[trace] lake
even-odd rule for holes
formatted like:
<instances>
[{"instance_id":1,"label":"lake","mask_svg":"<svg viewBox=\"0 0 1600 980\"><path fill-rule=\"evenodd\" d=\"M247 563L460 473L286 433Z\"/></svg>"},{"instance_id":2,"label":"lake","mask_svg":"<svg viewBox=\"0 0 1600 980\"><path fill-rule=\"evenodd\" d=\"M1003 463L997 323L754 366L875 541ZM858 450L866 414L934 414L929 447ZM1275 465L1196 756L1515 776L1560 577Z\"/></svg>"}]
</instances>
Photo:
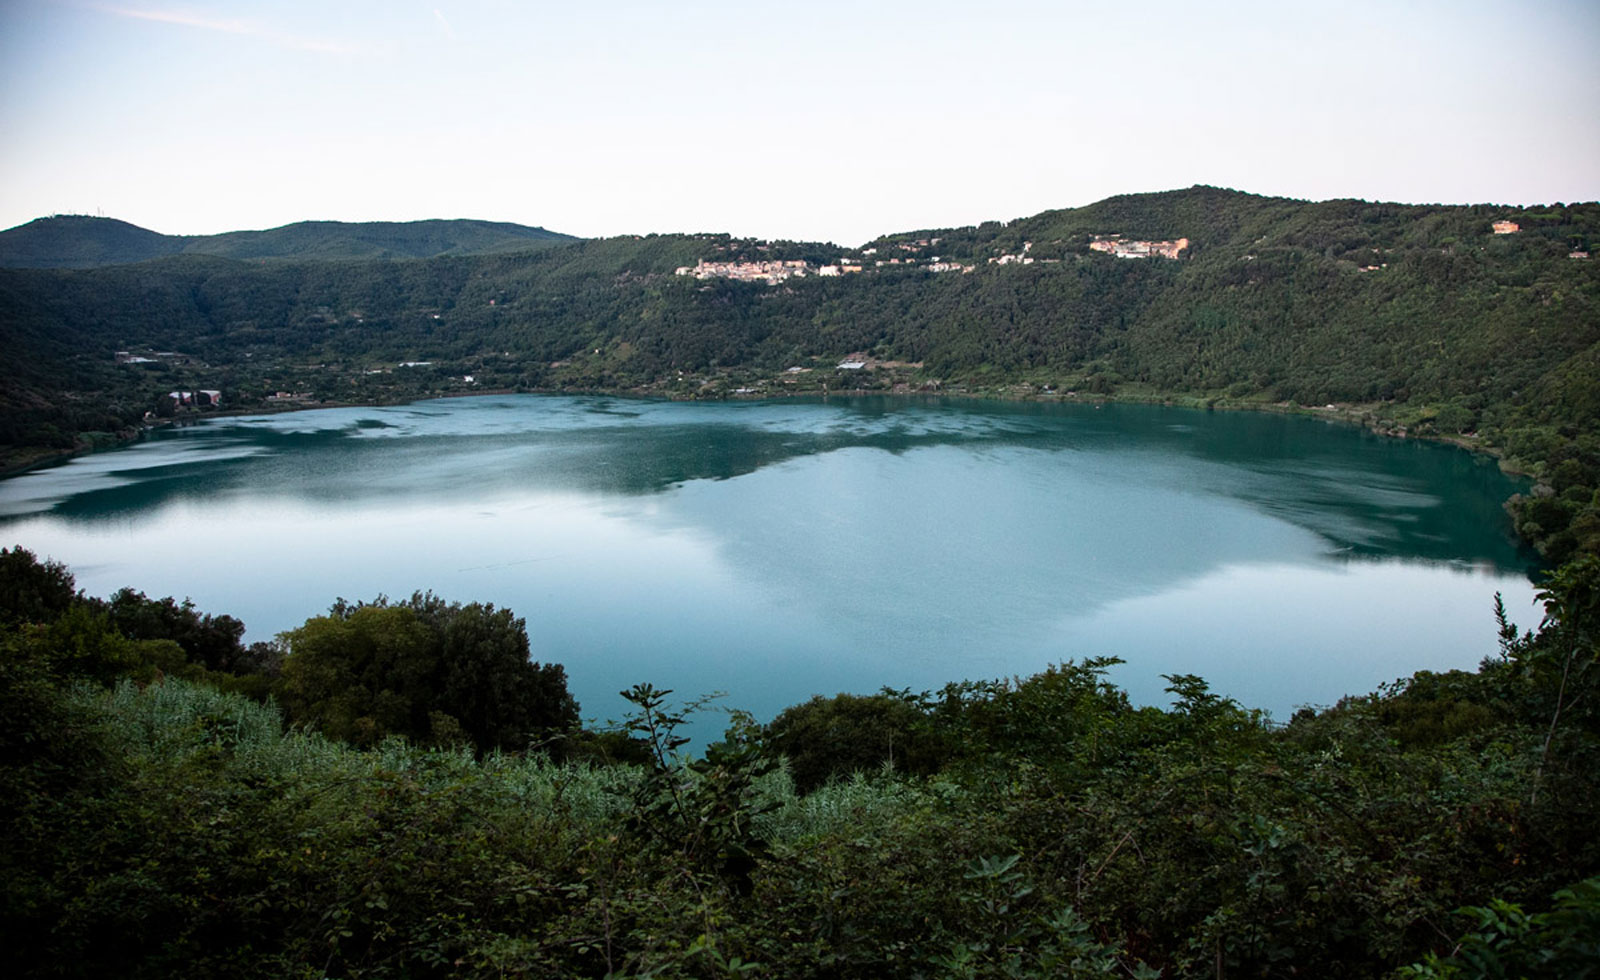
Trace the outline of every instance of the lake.
<instances>
[{"instance_id":1,"label":"lake","mask_svg":"<svg viewBox=\"0 0 1600 980\"><path fill-rule=\"evenodd\" d=\"M1111 675L1139 703L1167 704L1162 674L1199 673L1218 691L1285 721L1297 705L1326 705L1421 669L1472 668L1497 649L1492 597L1501 592L1515 621L1536 624L1530 555L1518 548L1500 504L1519 487L1485 457L1306 417L1165 408L869 398L703 403L514 394L209 420L0 482L0 540L67 563L86 592L103 596L125 585L244 620L250 639L265 639L326 611L331 602L431 590L447 599L505 605L526 619L535 659L563 663L586 718L620 718L619 690L642 680L690 696L716 691L763 719L816 693L935 688L949 681L1031 674L1064 659L1113 654L1128 661Z\"/></svg>"}]
</instances>

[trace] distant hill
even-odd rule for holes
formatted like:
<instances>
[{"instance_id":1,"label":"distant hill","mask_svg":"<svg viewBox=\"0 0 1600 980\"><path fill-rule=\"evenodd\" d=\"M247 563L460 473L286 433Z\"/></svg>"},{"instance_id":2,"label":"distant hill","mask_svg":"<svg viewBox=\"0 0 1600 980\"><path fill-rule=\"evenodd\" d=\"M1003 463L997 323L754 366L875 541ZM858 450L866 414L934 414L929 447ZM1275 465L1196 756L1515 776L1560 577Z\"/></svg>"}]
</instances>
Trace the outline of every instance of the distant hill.
<instances>
[{"instance_id":1,"label":"distant hill","mask_svg":"<svg viewBox=\"0 0 1600 980\"><path fill-rule=\"evenodd\" d=\"M575 237L517 224L463 219L360 223L308 221L260 231L238 231L206 236L168 236L115 219L80 215L44 217L0 233L0 268L93 268L138 262L179 254L199 254L246 260L360 260L429 258L450 255L478 255L522 251L575 241Z\"/></svg>"},{"instance_id":2,"label":"distant hill","mask_svg":"<svg viewBox=\"0 0 1600 980\"><path fill-rule=\"evenodd\" d=\"M450 255L478 255L517 251L576 241L576 237L511 223L461 219L402 222L374 222L354 223L319 221L300 222L264 231L241 231L188 239L184 252L242 259L363 259L428 258Z\"/></svg>"},{"instance_id":3,"label":"distant hill","mask_svg":"<svg viewBox=\"0 0 1600 980\"><path fill-rule=\"evenodd\" d=\"M155 232L116 219L79 215L60 215L38 219L0 233L0 266L15 268L90 268L130 263L175 254L183 250L184 239Z\"/></svg>"},{"instance_id":4,"label":"distant hill","mask_svg":"<svg viewBox=\"0 0 1600 980\"><path fill-rule=\"evenodd\" d=\"M1186 260L1225 250L1236 260L1259 244L1269 249L1298 248L1356 261L1359 249L1447 248L1490 236L1490 222L1501 217L1522 221L1523 239L1535 236L1553 240L1556 245L1586 246L1593 229L1593 207L1578 211L1489 205L1416 205L1348 199L1315 202L1257 195L1230 189L1201 185L1185 189L1114 196L1082 207L1048 211L1006 222L992 221L974 226L893 233L866 244L882 251L908 241L939 239L938 251L948 256L979 259L1006 252L1018 253L1027 242L1035 258L1083 253L1090 239L1118 235L1131 239L1187 239Z\"/></svg>"}]
</instances>

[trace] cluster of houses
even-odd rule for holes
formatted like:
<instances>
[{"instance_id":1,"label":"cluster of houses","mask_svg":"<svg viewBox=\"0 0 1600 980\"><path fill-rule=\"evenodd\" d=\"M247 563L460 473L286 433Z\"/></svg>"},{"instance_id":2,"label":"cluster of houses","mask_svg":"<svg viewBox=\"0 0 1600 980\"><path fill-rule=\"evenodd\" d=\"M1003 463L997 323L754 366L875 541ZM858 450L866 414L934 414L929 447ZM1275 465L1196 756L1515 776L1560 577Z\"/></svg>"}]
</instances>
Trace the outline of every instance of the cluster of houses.
<instances>
[{"instance_id":1,"label":"cluster of houses","mask_svg":"<svg viewBox=\"0 0 1600 980\"><path fill-rule=\"evenodd\" d=\"M1096 236L1088 244L1091 250L1107 253L1119 258L1139 259L1157 257L1177 260L1190 244L1186 237L1173 241L1126 240L1120 235ZM1034 243L1025 241L1019 253L995 256L988 259L989 264L1004 265L1029 265L1035 263L1035 258L1029 254ZM1051 263L1061 260L1048 258L1040 261Z\"/></svg>"},{"instance_id":2,"label":"cluster of houses","mask_svg":"<svg viewBox=\"0 0 1600 980\"><path fill-rule=\"evenodd\" d=\"M1089 243L1090 249L1111 254L1119 258L1139 259L1157 257L1172 259L1178 259L1181 253L1190 246L1187 237L1171 241L1124 240L1120 235L1106 237L1097 237Z\"/></svg>"},{"instance_id":3,"label":"cluster of houses","mask_svg":"<svg viewBox=\"0 0 1600 980\"><path fill-rule=\"evenodd\" d=\"M987 259L990 264L1005 265L1029 265L1034 263L1035 259L1027 254L1031 251L1033 242L1024 242L1020 253L1014 254L1009 253Z\"/></svg>"},{"instance_id":4,"label":"cluster of houses","mask_svg":"<svg viewBox=\"0 0 1600 980\"><path fill-rule=\"evenodd\" d=\"M676 275L691 276L697 279L725 278L743 281L756 281L774 284L790 278L811 275L830 277L861 273L865 263L841 258L838 262L814 267L802 260L739 262L710 262L702 260L692 267L687 266L676 268ZM933 272L970 271L975 267L954 262L941 261L940 256L934 256L930 262L920 263L914 258L895 258L875 261L875 267L894 266L909 266ZM876 249L867 249L863 254L875 254Z\"/></svg>"},{"instance_id":5,"label":"cluster of houses","mask_svg":"<svg viewBox=\"0 0 1600 980\"><path fill-rule=\"evenodd\" d=\"M201 389L192 391L172 390L161 397L162 407L169 407L175 410L181 408L219 408L222 404L222 391L213 389ZM136 365L160 363L189 364L191 360L188 355L172 351L149 352L152 356L125 351L114 351L115 363L123 365ZM154 413L146 412L146 418L152 417Z\"/></svg>"},{"instance_id":6,"label":"cluster of houses","mask_svg":"<svg viewBox=\"0 0 1600 980\"><path fill-rule=\"evenodd\" d=\"M693 267L679 267L675 274L692 276L697 279L726 278L742 281L762 281L772 284L794 277L804 277L812 270L804 260L778 260L747 262L709 262L701 260Z\"/></svg>"},{"instance_id":7,"label":"cluster of houses","mask_svg":"<svg viewBox=\"0 0 1600 980\"><path fill-rule=\"evenodd\" d=\"M875 260L875 267L896 266L903 265L934 272L959 271L971 271L974 266L964 266L959 263L943 261L940 256L933 256L929 261L920 263L916 258L902 258L894 257L884 260ZM867 250L871 252L876 250Z\"/></svg>"},{"instance_id":8,"label":"cluster of houses","mask_svg":"<svg viewBox=\"0 0 1600 980\"><path fill-rule=\"evenodd\" d=\"M925 238L884 247L913 253L912 256L868 260L880 251L875 247L861 250L861 258L840 258L837 262L815 267L803 260L713 261L699 260L696 265L676 268L676 274L702 280L716 278L777 283L790 278L812 275L827 277L860 273L870 260L874 267L909 266L931 272L972 272L976 266L955 261L947 261L937 254L924 261L915 254L939 244L940 238ZM1090 249L1123 258L1157 258L1178 259L1191 245L1188 238L1162 241L1124 239L1121 235L1094 237L1089 244ZM987 263L999 265L1030 265L1036 260L1028 254L1033 244L1026 241L1019 253L991 256Z\"/></svg>"},{"instance_id":9,"label":"cluster of houses","mask_svg":"<svg viewBox=\"0 0 1600 980\"><path fill-rule=\"evenodd\" d=\"M724 261L698 261L696 265L676 268L676 274L701 279L724 278L773 284L792 278L810 275L829 277L860 273L870 261L874 268L908 266L935 273L975 271L976 266L955 261L946 261L939 254L923 260L918 254L941 243L938 237L887 244L884 248L913 253L903 257L876 258L879 247L862 248L859 258L842 257L837 262L814 267L802 260ZM1162 241L1124 239L1121 235L1096 236L1089 243L1090 249L1123 258L1158 258L1178 259L1191 245L1187 238ZM987 263L997 265L1030 265L1036 261L1029 253L1033 243L1025 241L1020 252L989 257ZM1046 263L1060 259L1045 259Z\"/></svg>"}]
</instances>

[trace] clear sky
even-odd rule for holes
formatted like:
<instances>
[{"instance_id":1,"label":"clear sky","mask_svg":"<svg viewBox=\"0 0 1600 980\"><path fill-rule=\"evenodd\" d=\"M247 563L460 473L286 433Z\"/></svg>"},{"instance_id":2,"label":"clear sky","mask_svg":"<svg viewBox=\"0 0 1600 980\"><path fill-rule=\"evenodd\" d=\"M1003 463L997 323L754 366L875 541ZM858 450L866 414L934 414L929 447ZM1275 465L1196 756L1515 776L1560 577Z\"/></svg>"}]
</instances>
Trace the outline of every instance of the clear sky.
<instances>
[{"instance_id":1,"label":"clear sky","mask_svg":"<svg viewBox=\"0 0 1600 980\"><path fill-rule=\"evenodd\" d=\"M1123 193L1210 184L1295 198L1527 204L1600 198L1600 3L1595 0L1290 2L818 0L809 3L454 0L0 0L0 228L52 213L101 213L174 235L269 227L306 219L366 220L471 217L527 223L577 235L706 231L856 244L882 233L1015 218Z\"/></svg>"}]
</instances>

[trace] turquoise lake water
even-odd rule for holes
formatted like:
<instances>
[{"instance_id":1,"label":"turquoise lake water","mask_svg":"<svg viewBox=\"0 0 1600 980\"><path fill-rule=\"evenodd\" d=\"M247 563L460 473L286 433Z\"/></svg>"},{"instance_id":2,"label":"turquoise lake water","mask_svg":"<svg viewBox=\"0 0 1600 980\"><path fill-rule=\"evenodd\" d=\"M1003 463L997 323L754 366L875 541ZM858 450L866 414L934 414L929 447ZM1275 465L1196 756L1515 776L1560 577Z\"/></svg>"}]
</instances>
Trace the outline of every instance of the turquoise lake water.
<instances>
[{"instance_id":1,"label":"turquoise lake water","mask_svg":"<svg viewBox=\"0 0 1600 980\"><path fill-rule=\"evenodd\" d=\"M536 659L563 663L586 718L620 717L618 690L644 680L689 696L718 691L762 719L815 693L937 687L951 680L1031 674L1063 659L1112 654L1128 661L1112 675L1138 702L1166 704L1162 674L1199 673L1218 691L1284 720L1299 704L1325 705L1421 669L1472 668L1497 649L1492 597L1499 591L1516 621L1535 624L1530 555L1516 547L1501 502L1518 488L1486 458L1443 446L1381 438L1359 429L1308 418L1122 405L1054 405L873 399L707 403L523 395L216 419L0 482L0 540L67 563L86 592L103 596L125 585L238 617L261 640L324 612L337 596L353 600L431 590L448 599L507 605L526 620Z\"/></svg>"}]
</instances>

